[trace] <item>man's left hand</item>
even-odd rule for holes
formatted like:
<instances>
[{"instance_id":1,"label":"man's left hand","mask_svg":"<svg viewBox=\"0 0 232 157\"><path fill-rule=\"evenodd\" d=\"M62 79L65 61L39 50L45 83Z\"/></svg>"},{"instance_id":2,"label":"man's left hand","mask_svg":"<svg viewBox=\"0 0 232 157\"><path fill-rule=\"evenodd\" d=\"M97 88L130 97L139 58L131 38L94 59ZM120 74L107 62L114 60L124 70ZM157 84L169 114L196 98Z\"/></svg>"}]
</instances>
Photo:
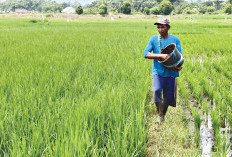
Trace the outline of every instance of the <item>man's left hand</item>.
<instances>
[{"instance_id":1,"label":"man's left hand","mask_svg":"<svg viewBox=\"0 0 232 157\"><path fill-rule=\"evenodd\" d=\"M182 69L182 65L181 67L175 67L177 66L173 67L175 69L173 70L180 71Z\"/></svg>"}]
</instances>

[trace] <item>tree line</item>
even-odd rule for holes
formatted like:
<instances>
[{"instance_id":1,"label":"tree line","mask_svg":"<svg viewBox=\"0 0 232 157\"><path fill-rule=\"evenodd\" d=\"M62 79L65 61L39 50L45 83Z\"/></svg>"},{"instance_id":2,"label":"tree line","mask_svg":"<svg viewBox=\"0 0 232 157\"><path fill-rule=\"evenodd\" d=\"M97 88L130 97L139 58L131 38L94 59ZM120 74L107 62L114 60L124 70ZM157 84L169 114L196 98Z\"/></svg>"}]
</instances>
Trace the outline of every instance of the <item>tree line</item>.
<instances>
[{"instance_id":1,"label":"tree line","mask_svg":"<svg viewBox=\"0 0 232 157\"><path fill-rule=\"evenodd\" d=\"M90 4L83 7L84 10L83 13L90 14L94 14L98 13L103 15L109 13L107 12L111 12L115 14L119 13L128 14L145 14L150 15L148 14L158 15L181 14L217 14L224 13L231 14L232 12L232 0L219 0L203 1L199 0L196 2L187 2L183 0L97 0L99 1L95 1Z\"/></svg>"},{"instance_id":2,"label":"tree line","mask_svg":"<svg viewBox=\"0 0 232 157\"><path fill-rule=\"evenodd\" d=\"M3 11L13 11L16 9L25 9L29 11L46 12L60 12L65 8L69 6L75 7L80 4L78 2L72 3L71 2L65 3L57 3L56 1L48 0L7 0L5 1L0 3L0 10Z\"/></svg>"},{"instance_id":3,"label":"tree line","mask_svg":"<svg viewBox=\"0 0 232 157\"><path fill-rule=\"evenodd\" d=\"M232 0L214 0L203 2L199 0L196 2L187 2L183 0L97 0L88 5L82 6L77 2L73 3L58 3L52 0L7 0L4 2L0 3L0 10L14 11L16 9L25 9L30 11L45 12L62 12L60 11L68 6L76 7L76 14L99 14L104 16L110 12L114 14L145 14L149 15L150 14L157 15L162 14L160 15L179 14L206 14L204 13L213 14L225 13L232 14Z\"/></svg>"}]
</instances>

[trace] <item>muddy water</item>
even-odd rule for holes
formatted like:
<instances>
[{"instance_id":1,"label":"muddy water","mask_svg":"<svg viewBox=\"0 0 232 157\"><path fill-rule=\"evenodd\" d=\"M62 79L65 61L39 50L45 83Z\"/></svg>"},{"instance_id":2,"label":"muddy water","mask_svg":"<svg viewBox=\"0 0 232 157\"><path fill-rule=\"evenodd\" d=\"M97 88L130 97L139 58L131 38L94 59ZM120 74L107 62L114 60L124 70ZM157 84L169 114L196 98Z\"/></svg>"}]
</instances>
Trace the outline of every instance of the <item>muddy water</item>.
<instances>
[{"instance_id":1,"label":"muddy water","mask_svg":"<svg viewBox=\"0 0 232 157\"><path fill-rule=\"evenodd\" d=\"M225 156L230 157L232 156L232 144L231 146L232 140L232 136L230 132L227 137L227 145L228 143L227 155Z\"/></svg>"},{"instance_id":2,"label":"muddy water","mask_svg":"<svg viewBox=\"0 0 232 157\"><path fill-rule=\"evenodd\" d=\"M210 114L208 115L208 119L207 121L206 114L203 115L204 119L201 124L200 131L200 147L202 151L202 157L211 157L212 155L212 151L211 151L214 144L214 135L212 125Z\"/></svg>"},{"instance_id":3,"label":"muddy water","mask_svg":"<svg viewBox=\"0 0 232 157\"><path fill-rule=\"evenodd\" d=\"M227 152L226 155L227 153L226 157L231 157L232 155L232 144L231 146L232 140L232 134L231 134L229 125L227 121L227 119L225 119L225 128L221 128L221 137L227 136L226 137L226 144L228 148L227 147Z\"/></svg>"},{"instance_id":4,"label":"muddy water","mask_svg":"<svg viewBox=\"0 0 232 157\"><path fill-rule=\"evenodd\" d=\"M183 106L183 109L187 116L190 120L188 126L189 129L192 134L193 134L195 130L194 125L194 119L189 110L187 107L188 106Z\"/></svg>"}]
</instances>

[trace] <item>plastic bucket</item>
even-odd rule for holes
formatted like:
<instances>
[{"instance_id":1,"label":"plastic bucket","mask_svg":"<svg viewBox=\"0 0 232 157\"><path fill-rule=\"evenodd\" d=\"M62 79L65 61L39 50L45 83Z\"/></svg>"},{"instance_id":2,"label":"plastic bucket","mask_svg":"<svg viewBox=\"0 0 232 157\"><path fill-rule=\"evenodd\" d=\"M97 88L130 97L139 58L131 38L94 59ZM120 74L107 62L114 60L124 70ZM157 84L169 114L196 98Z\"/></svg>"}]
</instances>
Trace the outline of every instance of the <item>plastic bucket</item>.
<instances>
[{"instance_id":1,"label":"plastic bucket","mask_svg":"<svg viewBox=\"0 0 232 157\"><path fill-rule=\"evenodd\" d=\"M162 63L165 67L170 68L172 68L176 66L177 67L181 67L184 62L184 59L182 55L177 49L175 44L171 44L167 46L161 51L161 54L169 54L169 57L167 59L163 60L159 60L159 63Z\"/></svg>"}]
</instances>

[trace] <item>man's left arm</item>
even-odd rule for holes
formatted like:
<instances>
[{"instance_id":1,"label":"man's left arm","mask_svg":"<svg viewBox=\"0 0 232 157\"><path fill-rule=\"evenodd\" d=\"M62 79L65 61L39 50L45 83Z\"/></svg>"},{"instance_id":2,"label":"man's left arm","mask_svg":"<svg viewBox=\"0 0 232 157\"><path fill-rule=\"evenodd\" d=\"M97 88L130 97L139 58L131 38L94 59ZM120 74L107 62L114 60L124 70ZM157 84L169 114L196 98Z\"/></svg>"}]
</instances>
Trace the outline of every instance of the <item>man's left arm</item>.
<instances>
[{"instance_id":1,"label":"man's left arm","mask_svg":"<svg viewBox=\"0 0 232 157\"><path fill-rule=\"evenodd\" d=\"M178 37L177 36L176 45L176 46L178 50L182 55L184 58L183 54L180 41Z\"/></svg>"},{"instance_id":2,"label":"man's left arm","mask_svg":"<svg viewBox=\"0 0 232 157\"><path fill-rule=\"evenodd\" d=\"M177 49L182 55L184 58L183 54L180 41L178 37L177 36L176 45ZM180 71L182 69L182 65L181 67L175 67L173 68L177 71Z\"/></svg>"}]
</instances>

